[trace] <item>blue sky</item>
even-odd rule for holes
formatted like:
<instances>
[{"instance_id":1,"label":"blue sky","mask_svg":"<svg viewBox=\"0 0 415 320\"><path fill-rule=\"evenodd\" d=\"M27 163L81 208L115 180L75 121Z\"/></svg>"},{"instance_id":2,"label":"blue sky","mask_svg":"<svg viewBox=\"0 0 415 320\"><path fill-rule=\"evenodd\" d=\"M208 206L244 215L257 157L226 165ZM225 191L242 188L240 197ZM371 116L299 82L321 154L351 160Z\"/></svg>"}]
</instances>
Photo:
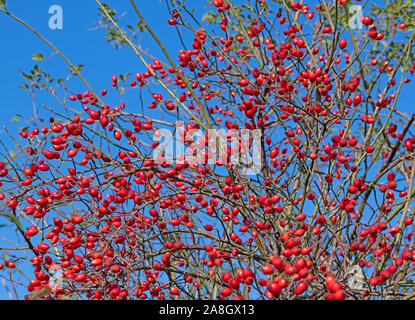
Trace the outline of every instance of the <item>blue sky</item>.
<instances>
[{"instance_id":1,"label":"blue sky","mask_svg":"<svg viewBox=\"0 0 415 320\"><path fill-rule=\"evenodd\" d=\"M81 64L85 65L82 73L87 80L92 83L95 90L109 89L111 76L115 74L131 72L132 74L143 69L141 63L131 52L129 48L114 49L112 45L105 42L103 29L97 29L97 6L95 1L83 1L55 0L53 1L43 1L35 4L29 1L16 1L8 4L9 11L20 17L51 42L76 65ZM1 124L6 124L16 112L30 118L32 110L30 100L17 85L24 82L18 70L26 72L32 69L37 62L40 68L49 72L56 78L65 76L68 70L66 63L57 55L51 56L54 52L22 25L14 21L3 13L0 17L0 25L4 31L0 36L4 45L0 55L3 80L0 90L2 111ZM169 30L165 22L168 16L167 10L163 4L157 1L144 1L145 5L140 7L148 21L164 42L171 45L176 43L169 40ZM48 23L51 16L48 12L50 5L60 5L63 10L63 30L53 30L49 28ZM112 5L121 14L125 8L130 8L129 1L114 1ZM135 13L129 10L123 18L123 22L134 24L138 21ZM31 60L32 55L40 51L47 60L39 62ZM153 42L143 41L150 49L154 51ZM84 92L85 88L82 84L78 90ZM41 101L46 104L53 101ZM164 23L160 23L161 18ZM74 91L77 87L72 87Z\"/></svg>"}]
</instances>

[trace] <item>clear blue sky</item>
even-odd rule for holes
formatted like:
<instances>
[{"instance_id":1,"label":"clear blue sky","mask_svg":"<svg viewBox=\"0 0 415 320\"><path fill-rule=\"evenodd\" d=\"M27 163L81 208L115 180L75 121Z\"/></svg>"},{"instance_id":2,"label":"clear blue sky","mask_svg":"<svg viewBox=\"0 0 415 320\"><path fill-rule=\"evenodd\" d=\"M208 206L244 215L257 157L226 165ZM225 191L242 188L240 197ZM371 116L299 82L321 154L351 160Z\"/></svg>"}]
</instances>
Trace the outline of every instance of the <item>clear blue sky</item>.
<instances>
[{"instance_id":1,"label":"clear blue sky","mask_svg":"<svg viewBox=\"0 0 415 320\"><path fill-rule=\"evenodd\" d=\"M131 49L125 47L116 51L112 45L105 42L104 29L97 29L97 4L93 1L46 0L34 3L30 1L8 1L8 10L24 20L51 42L60 50L76 65L81 64L85 65L82 73L87 80L92 83L95 90L99 91L105 88L110 88L112 74L133 73L144 70L140 61L131 53ZM46 59L54 52L27 29L2 13L0 20L2 49L0 53L1 73L2 77L0 89L2 114L0 124L4 125L16 112L28 117L32 117L32 109L30 100L23 90L16 86L24 82L22 77L19 73L18 69L28 73L37 62L40 68L50 73L56 78L65 76L69 68L60 57L56 55L44 61L38 62L31 59L34 53L41 52ZM176 49L177 41L173 41L174 31L167 26L168 13L164 3L156 0L150 1L139 1L140 8L148 21L167 46ZM131 9L130 1L122 0L109 3L119 14L125 13L122 19L122 23L135 25L138 21L135 14ZM63 10L63 30L53 30L49 28L48 23L51 16L48 12L51 5L60 5ZM154 43L144 35L142 39L143 48L149 49L154 53ZM81 83L78 90L82 92L86 89ZM46 104L52 104L53 100L39 101ZM75 91L77 86L70 86Z\"/></svg>"}]
</instances>

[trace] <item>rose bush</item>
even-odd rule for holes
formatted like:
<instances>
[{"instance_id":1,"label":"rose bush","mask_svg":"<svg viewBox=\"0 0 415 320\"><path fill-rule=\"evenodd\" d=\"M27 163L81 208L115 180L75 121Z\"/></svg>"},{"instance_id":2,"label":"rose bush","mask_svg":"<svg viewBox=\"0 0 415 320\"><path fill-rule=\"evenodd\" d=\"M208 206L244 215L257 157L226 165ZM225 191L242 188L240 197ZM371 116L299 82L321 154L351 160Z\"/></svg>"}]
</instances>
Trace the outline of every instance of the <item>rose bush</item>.
<instances>
[{"instance_id":1,"label":"rose bush","mask_svg":"<svg viewBox=\"0 0 415 320\"><path fill-rule=\"evenodd\" d=\"M414 127L415 113L407 114L400 107L400 94L415 69L414 46L414 4L401 1L371 7L345 0L313 2L303 1L209 1L202 14L195 13L189 1L166 1L171 14L163 20L166 28L176 28L183 47L178 53L167 50L132 0L130 11L137 14L138 28L126 28L112 7L97 1L102 26L108 30L108 40L119 46L128 46L143 64L142 70L132 70L134 80L116 73L108 82L108 87L97 93L65 55L51 45L85 83L85 88L65 88L64 99L55 98L68 112L63 114L49 107L50 123L32 122L33 128L20 131L18 137L24 155L14 158L6 155L0 163L0 207L2 219L18 231L25 255L3 248L7 256L1 267L12 269L28 263L33 271L29 276L26 299L378 299L412 299L415 256L413 232L414 200ZM145 32L155 40L164 55L154 58L132 40L134 31ZM169 130L177 144L184 143L185 154L169 154L163 147L164 130ZM139 107L124 102L122 97L131 90L140 90ZM121 103L110 106L104 101L108 93L120 93ZM354 4L363 5L362 16L356 17L351 9ZM60 286L50 284L57 270L61 271ZM252 132L260 133L256 150ZM4 5L1 10L16 20ZM223 137L211 135L221 129Z\"/></svg>"}]
</instances>

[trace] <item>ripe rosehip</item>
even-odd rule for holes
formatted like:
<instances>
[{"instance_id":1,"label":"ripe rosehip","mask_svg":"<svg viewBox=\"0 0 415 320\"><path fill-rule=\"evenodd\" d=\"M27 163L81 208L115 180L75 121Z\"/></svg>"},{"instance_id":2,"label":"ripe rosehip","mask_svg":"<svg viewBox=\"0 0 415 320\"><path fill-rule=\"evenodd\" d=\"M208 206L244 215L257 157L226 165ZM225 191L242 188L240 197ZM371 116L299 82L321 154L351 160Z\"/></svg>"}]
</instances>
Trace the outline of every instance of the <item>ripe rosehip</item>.
<instances>
[{"instance_id":1,"label":"ripe rosehip","mask_svg":"<svg viewBox=\"0 0 415 320\"><path fill-rule=\"evenodd\" d=\"M347 43L346 39L341 39L339 42L339 46L342 50L343 49L346 47Z\"/></svg>"},{"instance_id":2,"label":"ripe rosehip","mask_svg":"<svg viewBox=\"0 0 415 320\"><path fill-rule=\"evenodd\" d=\"M365 148L366 153L370 154L371 152L372 154L374 150L373 146L369 145Z\"/></svg>"},{"instance_id":3,"label":"ripe rosehip","mask_svg":"<svg viewBox=\"0 0 415 320\"><path fill-rule=\"evenodd\" d=\"M294 291L296 295L300 295L306 291L308 287L307 283L304 281L300 281L302 282L299 282L296 286Z\"/></svg>"}]
</instances>

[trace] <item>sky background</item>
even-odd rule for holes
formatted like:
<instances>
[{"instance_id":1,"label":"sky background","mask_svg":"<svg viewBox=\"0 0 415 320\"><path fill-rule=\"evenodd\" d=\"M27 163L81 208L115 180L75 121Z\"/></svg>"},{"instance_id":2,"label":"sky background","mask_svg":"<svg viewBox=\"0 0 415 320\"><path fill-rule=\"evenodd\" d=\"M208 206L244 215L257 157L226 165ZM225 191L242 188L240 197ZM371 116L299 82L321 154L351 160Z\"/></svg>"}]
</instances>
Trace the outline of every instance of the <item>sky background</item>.
<instances>
[{"instance_id":1,"label":"sky background","mask_svg":"<svg viewBox=\"0 0 415 320\"><path fill-rule=\"evenodd\" d=\"M105 88L110 89L112 74L133 73L144 70L141 63L128 47L124 47L116 51L111 44L105 42L105 29L97 29L97 4L93 1L71 1L67 0L53 1L43 0L36 3L29 1L8 1L7 9L25 21L53 44L76 65L83 64L82 74L97 92ZM32 69L34 65L38 64L40 69L47 71L55 78L65 77L69 68L65 62L57 55L51 56L54 52L31 32L23 26L2 13L0 17L0 25L3 31L0 36L3 44L0 55L2 80L0 89L2 114L0 121L2 125L6 124L17 112L29 118L33 114L30 100L23 90L17 87L18 84L24 84L24 80L19 71L27 72ZM163 2L153 1L139 1L142 12L154 30L165 44L170 48L177 45L177 41L173 41L174 31L167 26L168 12ZM131 10L125 11L131 8L129 0L113 1L109 4L120 14L124 14L121 22L134 25L138 22L136 14ZM48 11L51 5L60 5L63 10L63 30L51 30L48 25L51 15ZM144 49L150 49L152 53L157 52L153 42L144 35L141 41ZM39 52L47 59L39 62L31 59L32 55ZM40 102L51 106L53 100ZM80 84L79 88L80 92L84 92L85 86Z\"/></svg>"},{"instance_id":2,"label":"sky background","mask_svg":"<svg viewBox=\"0 0 415 320\"><path fill-rule=\"evenodd\" d=\"M82 75L92 84L95 91L99 92L103 89L108 89L109 93L106 103L119 103L118 97L111 89L111 75L116 74L134 73L145 71L142 64L127 45L116 51L112 44L106 43L105 30L97 28L97 4L92 0L43 0L39 1L19 0L8 0L7 9L25 21L53 44L76 65L83 64ZM23 124L10 121L16 113L23 116L23 120L30 119L33 115L33 108L29 95L22 89L17 86L26 83L18 70L28 73L36 63L39 68L48 72L55 78L65 77L69 69L66 63L39 39L25 27L1 12L0 17L0 41L1 45L0 54L0 106L1 110L0 127L6 126L11 133L17 134L18 128ZM180 45L174 28L167 25L169 15L164 1L152 0L138 0L137 3L147 21L175 59ZM138 20L136 15L131 8L130 2L126 0L107 1L119 14L123 14L122 24L136 24ZM398 108L405 112L410 113L414 112L413 96L415 87L412 82L403 88ZM63 30L51 30L48 25L51 15L48 11L51 5L60 5L63 10ZM140 40L142 47L157 56L161 55L153 40L145 33ZM36 102L52 107L56 107L56 103L53 99L41 95ZM70 87L81 92L87 90L83 84L75 80ZM7 291L0 281L0 299L9 299ZM45 57L44 61L32 61L32 55L39 52ZM197 0L193 2L202 9L204 1ZM8 230L2 228L0 232L7 237ZM23 298L24 293L20 292L19 298Z\"/></svg>"}]
</instances>

